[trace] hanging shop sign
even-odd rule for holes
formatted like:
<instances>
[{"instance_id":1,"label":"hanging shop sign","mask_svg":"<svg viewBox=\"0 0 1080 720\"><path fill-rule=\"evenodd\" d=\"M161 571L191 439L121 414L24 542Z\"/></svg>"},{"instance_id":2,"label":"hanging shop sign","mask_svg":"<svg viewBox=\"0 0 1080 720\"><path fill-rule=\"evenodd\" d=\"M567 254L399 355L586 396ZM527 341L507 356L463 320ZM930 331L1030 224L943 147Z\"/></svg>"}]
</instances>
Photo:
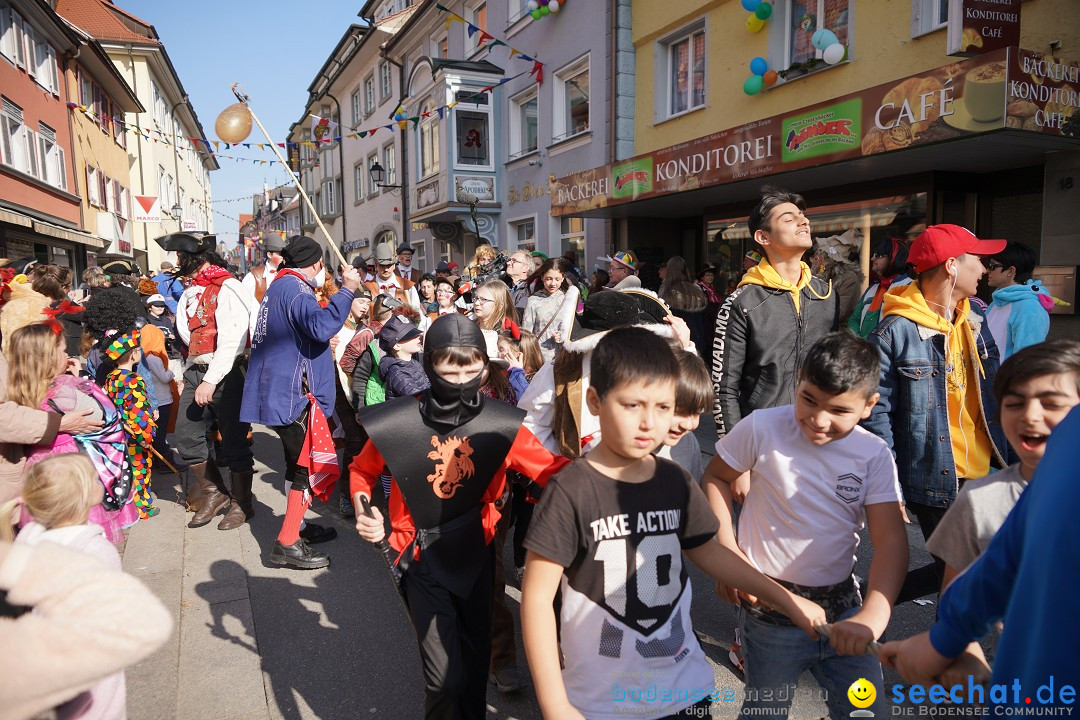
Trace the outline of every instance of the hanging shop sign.
<instances>
[{"instance_id":1,"label":"hanging shop sign","mask_svg":"<svg viewBox=\"0 0 1080 720\"><path fill-rule=\"evenodd\" d=\"M463 193L476 197L478 202L495 202L495 181L493 177L483 176L473 176L455 175L455 196L459 201Z\"/></svg>"},{"instance_id":2,"label":"hanging shop sign","mask_svg":"<svg viewBox=\"0 0 1080 720\"><path fill-rule=\"evenodd\" d=\"M849 94L781 116L767 118L622 161L551 180L549 189L553 216L564 216L659 196L938 143L993 131L1019 130L1080 137L1080 65L1017 48L1008 48L957 62L916 75Z\"/></svg>"},{"instance_id":3,"label":"hanging shop sign","mask_svg":"<svg viewBox=\"0 0 1080 720\"><path fill-rule=\"evenodd\" d=\"M160 198L147 196L133 196L134 201L133 206L133 216L132 220L135 222L161 222Z\"/></svg>"},{"instance_id":4,"label":"hanging shop sign","mask_svg":"<svg viewBox=\"0 0 1080 720\"><path fill-rule=\"evenodd\" d=\"M948 9L947 44L947 54L967 57L984 54L1006 48L1018 46L1020 41L1021 0L950 0Z\"/></svg>"}]
</instances>

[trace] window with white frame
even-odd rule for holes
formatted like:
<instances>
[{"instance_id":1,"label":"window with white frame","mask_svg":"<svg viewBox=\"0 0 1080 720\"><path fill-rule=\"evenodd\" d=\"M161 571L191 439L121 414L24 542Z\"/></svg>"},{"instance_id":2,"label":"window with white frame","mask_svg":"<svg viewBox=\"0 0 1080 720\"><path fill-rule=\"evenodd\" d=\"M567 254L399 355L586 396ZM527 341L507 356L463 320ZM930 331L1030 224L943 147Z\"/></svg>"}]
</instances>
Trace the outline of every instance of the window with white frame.
<instances>
[{"instance_id":1,"label":"window with white frame","mask_svg":"<svg viewBox=\"0 0 1080 720\"><path fill-rule=\"evenodd\" d=\"M116 188L118 184L114 179L106 179L105 184L106 195L105 196L105 206L108 211L113 213L117 213L117 193Z\"/></svg>"},{"instance_id":2,"label":"window with white frame","mask_svg":"<svg viewBox=\"0 0 1080 720\"><path fill-rule=\"evenodd\" d=\"M553 141L559 141L587 131L590 127L589 76L589 55L556 73L554 96L553 129Z\"/></svg>"},{"instance_id":3,"label":"window with white frame","mask_svg":"<svg viewBox=\"0 0 1080 720\"><path fill-rule=\"evenodd\" d=\"M93 103L93 81L90 75L80 68L78 72L79 88L79 96L78 100L80 105L89 106Z\"/></svg>"},{"instance_id":4,"label":"window with white frame","mask_svg":"<svg viewBox=\"0 0 1080 720\"><path fill-rule=\"evenodd\" d=\"M336 214L336 202L335 183L333 179L322 182L322 195L324 203L323 210L323 214L327 216L331 216Z\"/></svg>"},{"instance_id":5,"label":"window with white frame","mask_svg":"<svg viewBox=\"0 0 1080 720\"><path fill-rule=\"evenodd\" d=\"M421 120L418 128L419 138L419 176L422 179L440 170L440 118L434 107L434 103L428 100L421 107Z\"/></svg>"},{"instance_id":6,"label":"window with white frame","mask_svg":"<svg viewBox=\"0 0 1080 720\"><path fill-rule=\"evenodd\" d=\"M362 112L361 97L360 89L356 89L351 95L352 124L354 128L361 121L363 116Z\"/></svg>"},{"instance_id":7,"label":"window with white frame","mask_svg":"<svg viewBox=\"0 0 1080 720\"><path fill-rule=\"evenodd\" d=\"M367 159L367 166L369 174L371 169L374 166L378 159L378 155L375 153L371 153ZM377 194L380 191L375 182L371 181L368 185L368 196L371 197Z\"/></svg>"},{"instance_id":8,"label":"window with white frame","mask_svg":"<svg viewBox=\"0 0 1080 720\"><path fill-rule=\"evenodd\" d=\"M390 63L384 61L380 63L379 67L380 83L380 102L384 102L391 97L393 89L392 86L392 71Z\"/></svg>"},{"instance_id":9,"label":"window with white frame","mask_svg":"<svg viewBox=\"0 0 1080 720\"><path fill-rule=\"evenodd\" d=\"M102 205L102 199L99 193L99 178L101 174L94 166L86 164L86 180L87 200L91 205L99 207Z\"/></svg>"},{"instance_id":10,"label":"window with white frame","mask_svg":"<svg viewBox=\"0 0 1080 720\"><path fill-rule=\"evenodd\" d=\"M396 185L396 154L394 145L390 144L383 148L383 166L385 170L386 181L382 184L389 185Z\"/></svg>"},{"instance_id":11,"label":"window with white frame","mask_svg":"<svg viewBox=\"0 0 1080 720\"><path fill-rule=\"evenodd\" d=\"M467 57L481 48L480 40L482 32L487 32L488 28L487 11L487 5L486 0L481 1L466 6L465 10L466 14L466 20L479 29L470 36L468 24L463 24L465 36L465 53Z\"/></svg>"},{"instance_id":12,"label":"window with white frame","mask_svg":"<svg viewBox=\"0 0 1080 720\"><path fill-rule=\"evenodd\" d=\"M533 219L511 222L511 237L516 240L516 250L523 250L531 252L536 249L535 220Z\"/></svg>"},{"instance_id":13,"label":"window with white frame","mask_svg":"<svg viewBox=\"0 0 1080 720\"><path fill-rule=\"evenodd\" d=\"M513 159L534 151L538 149L538 88L535 86L511 99L510 108L511 112L509 158Z\"/></svg>"},{"instance_id":14,"label":"window with white frame","mask_svg":"<svg viewBox=\"0 0 1080 720\"><path fill-rule=\"evenodd\" d=\"M947 26L949 0L912 0L912 23L911 32L913 37L928 33Z\"/></svg>"},{"instance_id":15,"label":"window with white frame","mask_svg":"<svg viewBox=\"0 0 1080 720\"><path fill-rule=\"evenodd\" d=\"M364 93L365 113L369 115L374 112L376 106L375 93L375 80L374 75L369 75L364 81Z\"/></svg>"},{"instance_id":16,"label":"window with white frame","mask_svg":"<svg viewBox=\"0 0 1080 720\"><path fill-rule=\"evenodd\" d=\"M560 252L564 253L568 250L572 249L576 251L578 257L584 257L584 247L585 239L584 218L565 217L560 219Z\"/></svg>"},{"instance_id":17,"label":"window with white frame","mask_svg":"<svg viewBox=\"0 0 1080 720\"><path fill-rule=\"evenodd\" d=\"M159 201L162 207L167 208L171 208L171 203L169 203L169 185L166 172L164 167L159 164L158 173L159 195ZM104 195L102 193L102 201Z\"/></svg>"},{"instance_id":18,"label":"window with white frame","mask_svg":"<svg viewBox=\"0 0 1080 720\"><path fill-rule=\"evenodd\" d=\"M21 68L26 68L27 61L25 29L24 21L20 14L5 3L0 9L0 52L17 66Z\"/></svg>"},{"instance_id":19,"label":"window with white frame","mask_svg":"<svg viewBox=\"0 0 1080 720\"><path fill-rule=\"evenodd\" d=\"M528 0L508 0L508 25L512 25L530 14L528 4Z\"/></svg>"},{"instance_id":20,"label":"window with white frame","mask_svg":"<svg viewBox=\"0 0 1080 720\"><path fill-rule=\"evenodd\" d=\"M811 43L812 34L818 29L826 28L836 35L839 43L848 46L853 34L852 11L854 0L778 0L774 4L773 16L769 23L770 41L770 59L780 59L776 66L777 70L789 68L793 65L822 58L823 51L815 48Z\"/></svg>"},{"instance_id":21,"label":"window with white frame","mask_svg":"<svg viewBox=\"0 0 1080 720\"><path fill-rule=\"evenodd\" d=\"M361 162L354 166L354 202L362 202L365 196L364 191L364 187L366 183L366 179L367 171Z\"/></svg>"},{"instance_id":22,"label":"window with white frame","mask_svg":"<svg viewBox=\"0 0 1080 720\"><path fill-rule=\"evenodd\" d=\"M57 143L55 130L44 123L39 123L38 143L40 154L42 170L41 177L47 183L61 190L67 190L67 186L64 149Z\"/></svg>"},{"instance_id":23,"label":"window with white frame","mask_svg":"<svg viewBox=\"0 0 1080 720\"><path fill-rule=\"evenodd\" d=\"M469 103L483 99L485 104L467 105L461 101L454 109L454 119L456 142L456 164L469 168L492 168L491 139L491 121L490 106L486 103L487 93L482 96L470 98Z\"/></svg>"},{"instance_id":24,"label":"window with white frame","mask_svg":"<svg viewBox=\"0 0 1080 720\"><path fill-rule=\"evenodd\" d=\"M4 96L0 110L0 161L17 170L38 177L37 150L33 132L24 124L22 109Z\"/></svg>"},{"instance_id":25,"label":"window with white frame","mask_svg":"<svg viewBox=\"0 0 1080 720\"><path fill-rule=\"evenodd\" d=\"M438 243L439 251L439 260L443 261L450 262L452 258L452 247L450 243L446 242L441 242L435 241Z\"/></svg>"},{"instance_id":26,"label":"window with white frame","mask_svg":"<svg viewBox=\"0 0 1080 720\"><path fill-rule=\"evenodd\" d=\"M430 57L435 58L440 58L444 59L448 57L448 32L442 32L442 33L432 37L431 46Z\"/></svg>"},{"instance_id":27,"label":"window with white frame","mask_svg":"<svg viewBox=\"0 0 1080 720\"><path fill-rule=\"evenodd\" d=\"M59 85L56 56L55 50L41 34L31 30L33 51L34 69L33 74L38 84L55 95L59 95Z\"/></svg>"},{"instance_id":28,"label":"window with white frame","mask_svg":"<svg viewBox=\"0 0 1080 720\"><path fill-rule=\"evenodd\" d=\"M703 23L698 23L662 43L666 62L665 83L667 99L665 116L674 116L705 105L706 36Z\"/></svg>"}]
</instances>

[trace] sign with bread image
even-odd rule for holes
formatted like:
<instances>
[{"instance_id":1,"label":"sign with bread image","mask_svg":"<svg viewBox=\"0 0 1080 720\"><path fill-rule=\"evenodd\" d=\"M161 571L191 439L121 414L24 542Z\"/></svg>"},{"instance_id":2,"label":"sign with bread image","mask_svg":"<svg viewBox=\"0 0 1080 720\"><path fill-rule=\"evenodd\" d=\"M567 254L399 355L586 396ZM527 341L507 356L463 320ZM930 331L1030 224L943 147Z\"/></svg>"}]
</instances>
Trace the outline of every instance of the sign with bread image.
<instances>
[{"instance_id":1,"label":"sign with bread image","mask_svg":"<svg viewBox=\"0 0 1080 720\"><path fill-rule=\"evenodd\" d=\"M947 55L970 57L1020 45L1020 32L1021 0L950 0L948 10Z\"/></svg>"},{"instance_id":2,"label":"sign with bread image","mask_svg":"<svg viewBox=\"0 0 1080 720\"><path fill-rule=\"evenodd\" d=\"M565 176L553 182L551 215L562 216L629 202L868 156L879 155L990 132L1023 131L1080 137L1080 64L1016 48L1005 48L824 101L781 116L769 117L605 166Z\"/></svg>"}]
</instances>

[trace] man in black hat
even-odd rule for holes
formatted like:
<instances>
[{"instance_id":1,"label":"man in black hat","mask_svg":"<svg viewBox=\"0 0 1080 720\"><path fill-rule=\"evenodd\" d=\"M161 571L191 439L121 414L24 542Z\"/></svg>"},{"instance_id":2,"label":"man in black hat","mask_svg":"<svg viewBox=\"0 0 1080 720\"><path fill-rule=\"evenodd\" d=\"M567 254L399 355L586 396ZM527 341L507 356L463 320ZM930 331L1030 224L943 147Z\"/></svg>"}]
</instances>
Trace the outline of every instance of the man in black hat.
<instances>
[{"instance_id":1,"label":"man in black hat","mask_svg":"<svg viewBox=\"0 0 1080 720\"><path fill-rule=\"evenodd\" d=\"M329 341L339 332L347 319L353 299L361 284L358 271L352 266L341 267L341 286L323 309L314 294L324 284L326 272L322 247L314 238L293 235L282 250L284 263L261 303L252 337L251 355L240 416L244 421L268 425L279 435L286 460L285 479L290 485L286 512L282 527L269 556L269 562L305 569L327 567L330 557L311 549L309 544L334 539L337 531L310 523L302 530L303 517L315 493L326 502L332 494L333 481L321 486L316 474L308 472L309 458L300 458L306 443L317 453L317 435L335 411L337 377Z\"/></svg>"},{"instance_id":2,"label":"man in black hat","mask_svg":"<svg viewBox=\"0 0 1080 720\"><path fill-rule=\"evenodd\" d=\"M191 279L191 284L179 299L176 320L178 335L189 347L175 429L175 447L191 471L196 486L188 496L188 509L196 511L188 527L200 527L209 523L219 512L229 509L217 528L226 530L238 527L253 515L251 488L254 459L246 437L251 427L239 419L244 380L242 360L246 347L251 310L250 296L226 268L226 263L215 251L216 236L199 233L175 233L156 239L163 249L176 252L178 257L177 275ZM224 461L228 465L231 481L231 497L215 462L209 455L206 437L215 420L221 435Z\"/></svg>"},{"instance_id":3,"label":"man in black hat","mask_svg":"<svg viewBox=\"0 0 1080 720\"><path fill-rule=\"evenodd\" d=\"M264 262L253 267L244 277L242 282L243 286L253 297L256 305L261 302L267 288L274 278L277 271L283 261L281 253L284 247L285 243L281 235L275 231L261 233L259 247L264 251Z\"/></svg>"},{"instance_id":4,"label":"man in black hat","mask_svg":"<svg viewBox=\"0 0 1080 720\"><path fill-rule=\"evenodd\" d=\"M402 279L408 280L415 285L419 283L421 272L417 269L412 267L414 250L406 240L397 246L397 253L398 263L395 269L395 274Z\"/></svg>"}]
</instances>

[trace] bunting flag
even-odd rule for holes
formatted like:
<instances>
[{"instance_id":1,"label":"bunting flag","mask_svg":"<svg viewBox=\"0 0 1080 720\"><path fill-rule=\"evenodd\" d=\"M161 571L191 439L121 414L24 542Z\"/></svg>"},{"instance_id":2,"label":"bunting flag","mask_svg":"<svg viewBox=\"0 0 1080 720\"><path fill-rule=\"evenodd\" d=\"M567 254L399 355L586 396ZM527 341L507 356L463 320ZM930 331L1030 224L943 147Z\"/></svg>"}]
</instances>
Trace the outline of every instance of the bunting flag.
<instances>
[{"instance_id":1,"label":"bunting flag","mask_svg":"<svg viewBox=\"0 0 1080 720\"><path fill-rule=\"evenodd\" d=\"M536 77L538 84L542 84L543 73L542 63L514 48L505 41L491 35L484 29L468 21L440 3L435 3L435 7L440 11L447 14L445 26L448 31L452 23L459 22L465 24L468 37L473 38L478 32L477 47L482 47L485 43L489 43L489 48L503 46L509 48L509 59L513 60L516 56L526 61L534 63L534 68L530 75ZM541 65L540 69L536 68L536 64Z\"/></svg>"}]
</instances>

